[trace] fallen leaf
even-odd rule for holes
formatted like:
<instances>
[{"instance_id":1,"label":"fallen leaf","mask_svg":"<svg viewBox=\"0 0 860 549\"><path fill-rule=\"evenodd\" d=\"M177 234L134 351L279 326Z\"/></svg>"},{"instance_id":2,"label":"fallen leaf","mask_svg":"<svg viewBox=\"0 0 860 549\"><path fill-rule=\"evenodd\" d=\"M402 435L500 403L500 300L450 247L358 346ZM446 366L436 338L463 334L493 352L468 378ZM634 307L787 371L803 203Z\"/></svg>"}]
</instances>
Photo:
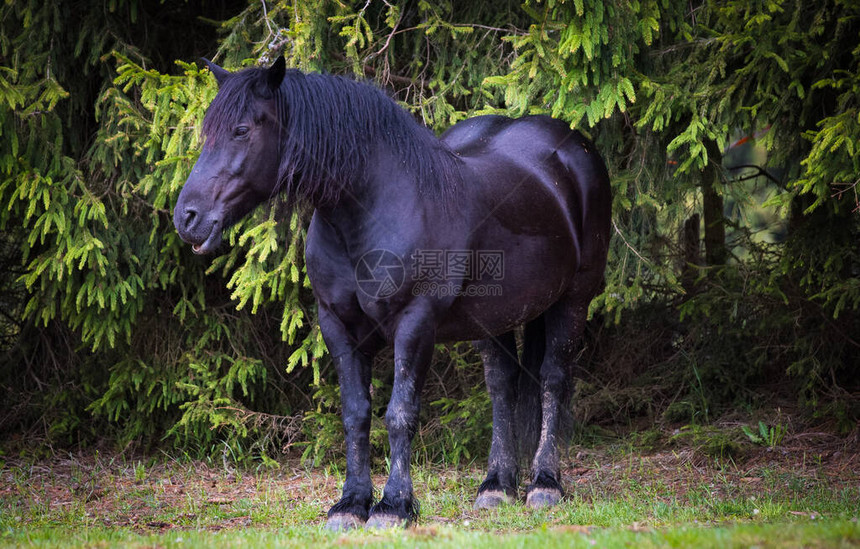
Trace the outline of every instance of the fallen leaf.
<instances>
[{"instance_id":1,"label":"fallen leaf","mask_svg":"<svg viewBox=\"0 0 860 549\"><path fill-rule=\"evenodd\" d=\"M207 498L207 503L211 504L220 505L232 504L233 500L228 498L220 497L213 497L208 499Z\"/></svg>"}]
</instances>

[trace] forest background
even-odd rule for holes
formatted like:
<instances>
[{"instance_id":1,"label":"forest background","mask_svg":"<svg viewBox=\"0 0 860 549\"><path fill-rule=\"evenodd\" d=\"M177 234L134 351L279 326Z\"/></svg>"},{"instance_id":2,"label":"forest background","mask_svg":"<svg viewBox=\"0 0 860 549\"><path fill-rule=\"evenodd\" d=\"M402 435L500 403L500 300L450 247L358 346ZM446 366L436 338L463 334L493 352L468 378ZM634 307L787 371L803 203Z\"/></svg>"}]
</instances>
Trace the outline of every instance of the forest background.
<instances>
[{"instance_id":1,"label":"forest background","mask_svg":"<svg viewBox=\"0 0 860 549\"><path fill-rule=\"evenodd\" d=\"M659 424L704 424L732 411L788 402L806 417L845 432L857 427L860 405L860 3L851 0L675 1L664 0L426 1L206 1L107 0L103 2L12 0L0 6L0 443L0 452L103 444L268 462L286 453L314 461L340 452L339 398L332 369L316 324L312 295L303 264L303 240L309 212L278 201L260 208L228 233L229 251L215 258L194 256L172 230L171 209L199 151L201 120L218 87L197 58L207 56L230 70L269 63L283 53L290 66L372 80L435 132L476 114L549 113L592 137L607 162L614 191L613 236L604 290L593 303L573 408L580 430ZM419 459L452 462L484 456L489 438L490 410L478 358L465 343L439 348L424 399L423 421L416 443ZM382 417L393 374L384 355L374 371L373 445L384 450L387 443Z\"/></svg>"}]
</instances>

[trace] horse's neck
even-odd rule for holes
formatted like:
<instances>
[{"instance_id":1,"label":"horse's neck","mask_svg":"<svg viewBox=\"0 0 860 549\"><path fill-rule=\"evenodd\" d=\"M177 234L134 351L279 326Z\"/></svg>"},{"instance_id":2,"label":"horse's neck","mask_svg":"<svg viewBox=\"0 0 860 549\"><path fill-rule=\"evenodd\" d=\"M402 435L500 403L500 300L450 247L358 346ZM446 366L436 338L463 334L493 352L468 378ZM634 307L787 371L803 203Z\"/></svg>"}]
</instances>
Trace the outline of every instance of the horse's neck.
<instances>
[{"instance_id":1,"label":"horse's neck","mask_svg":"<svg viewBox=\"0 0 860 549\"><path fill-rule=\"evenodd\" d=\"M385 149L379 149L379 153L371 157L367 172L354 179L352 184L344 188L336 202L316 205L316 212L335 228L350 250L368 246L375 247L384 241L395 240L405 245L419 237L414 232L414 227L421 223L422 219L440 219L445 213L445 205L439 200L422 194L415 179L416 175L410 168Z\"/></svg>"}]
</instances>

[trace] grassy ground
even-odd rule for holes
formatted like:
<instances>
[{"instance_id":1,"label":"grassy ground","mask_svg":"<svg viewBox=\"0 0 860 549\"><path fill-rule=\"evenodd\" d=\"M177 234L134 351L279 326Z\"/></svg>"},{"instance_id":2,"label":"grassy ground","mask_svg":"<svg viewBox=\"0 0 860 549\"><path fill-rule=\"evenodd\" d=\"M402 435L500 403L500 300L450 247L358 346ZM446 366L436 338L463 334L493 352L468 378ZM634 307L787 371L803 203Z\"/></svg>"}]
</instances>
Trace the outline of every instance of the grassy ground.
<instances>
[{"instance_id":1,"label":"grassy ground","mask_svg":"<svg viewBox=\"0 0 860 549\"><path fill-rule=\"evenodd\" d=\"M236 469L233 465L97 454L73 455L38 461L6 459L0 470L0 546L118 546L157 547L266 546L473 547L802 547L860 547L860 464L855 439L839 439L818 433L790 437L774 448L751 444L740 448L718 442L723 432L680 432L663 436L661 440L682 440L684 444L658 445L662 449L641 453L646 441L640 436L594 448L574 447L563 474L569 494L563 504L549 511L533 511L518 504L491 511L474 512L470 506L482 475L481 467L445 468L417 467L414 473L415 488L422 505L420 523L405 531L332 533L324 531L325 511L338 497L342 474L332 467L310 470L283 463L280 468ZM373 480L378 487L385 481L382 474Z\"/></svg>"}]
</instances>

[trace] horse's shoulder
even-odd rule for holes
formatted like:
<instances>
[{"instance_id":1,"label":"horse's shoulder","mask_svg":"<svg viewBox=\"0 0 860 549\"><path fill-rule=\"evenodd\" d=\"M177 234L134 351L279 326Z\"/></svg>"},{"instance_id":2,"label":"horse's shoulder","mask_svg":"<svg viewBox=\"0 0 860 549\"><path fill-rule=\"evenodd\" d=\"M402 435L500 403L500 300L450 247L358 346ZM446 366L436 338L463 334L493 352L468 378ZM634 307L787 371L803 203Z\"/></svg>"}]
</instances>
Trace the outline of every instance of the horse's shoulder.
<instances>
[{"instance_id":1,"label":"horse's shoulder","mask_svg":"<svg viewBox=\"0 0 860 549\"><path fill-rule=\"evenodd\" d=\"M307 271L315 290L325 291L329 286L336 287L343 287L341 280L352 281L352 267L348 259L342 239L335 229L319 215L315 213L308 229L305 245L305 260Z\"/></svg>"}]
</instances>

